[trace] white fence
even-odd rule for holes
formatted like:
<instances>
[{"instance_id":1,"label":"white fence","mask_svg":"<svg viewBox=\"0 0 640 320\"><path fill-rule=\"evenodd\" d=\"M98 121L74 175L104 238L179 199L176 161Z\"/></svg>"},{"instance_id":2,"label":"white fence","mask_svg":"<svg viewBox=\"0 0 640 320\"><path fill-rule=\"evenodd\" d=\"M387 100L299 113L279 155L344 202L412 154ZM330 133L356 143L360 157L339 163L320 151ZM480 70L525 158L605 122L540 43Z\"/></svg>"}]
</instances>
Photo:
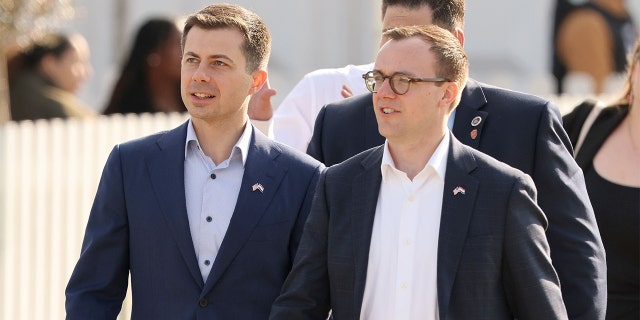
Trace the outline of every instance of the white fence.
<instances>
[{"instance_id":1,"label":"white fence","mask_svg":"<svg viewBox=\"0 0 640 320\"><path fill-rule=\"evenodd\" d=\"M0 319L23 320L64 319L64 289L79 254L85 226L103 166L110 151L115 144L138 137L177 126L188 117L184 114L139 115L100 117L91 121L62 120L10 123L0 127ZM554 99L564 114L583 99L569 96ZM130 301L126 299L120 319L129 319Z\"/></svg>"},{"instance_id":2,"label":"white fence","mask_svg":"<svg viewBox=\"0 0 640 320\"><path fill-rule=\"evenodd\" d=\"M112 147L120 142L177 126L187 118L185 114L147 114L140 116L110 116L87 121L71 120L62 120L10 123L0 127L0 319L23 320L64 319L64 289L79 254L85 226L103 166ZM128 319L129 303L128 299L124 306L122 319Z\"/></svg>"}]
</instances>

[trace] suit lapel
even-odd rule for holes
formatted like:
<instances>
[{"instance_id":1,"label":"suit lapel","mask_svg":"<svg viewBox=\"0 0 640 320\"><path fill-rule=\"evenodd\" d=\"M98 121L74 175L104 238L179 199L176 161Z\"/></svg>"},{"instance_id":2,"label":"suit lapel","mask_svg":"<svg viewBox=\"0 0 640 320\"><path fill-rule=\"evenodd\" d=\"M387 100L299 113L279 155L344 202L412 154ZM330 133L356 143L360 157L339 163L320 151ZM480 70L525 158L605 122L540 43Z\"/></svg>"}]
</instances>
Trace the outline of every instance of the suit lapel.
<instances>
[{"instance_id":1,"label":"suit lapel","mask_svg":"<svg viewBox=\"0 0 640 320\"><path fill-rule=\"evenodd\" d=\"M146 159L152 186L166 222L171 230L172 235L193 278L202 287L203 281L197 262L190 231L185 197L184 176L185 145L186 141L187 121L183 125L166 133L159 138L157 142L158 147L157 152L149 154Z\"/></svg>"},{"instance_id":2,"label":"suit lapel","mask_svg":"<svg viewBox=\"0 0 640 320\"><path fill-rule=\"evenodd\" d=\"M452 288L455 278L472 214L479 183L470 173L476 166L474 156L458 141L452 136L447 165L445 179L438 248L437 285L440 319L446 319Z\"/></svg>"},{"instance_id":3,"label":"suit lapel","mask_svg":"<svg viewBox=\"0 0 640 320\"><path fill-rule=\"evenodd\" d=\"M354 302L356 310L360 310L362 304L364 291L365 288L372 231L379 192L382 179L380 168L384 149L384 145L378 147L365 158L361 163L362 169L360 173L354 176L351 193L352 201L348 212L353 212L351 224L353 227L353 231L355 262L355 269Z\"/></svg>"},{"instance_id":4,"label":"suit lapel","mask_svg":"<svg viewBox=\"0 0 640 320\"><path fill-rule=\"evenodd\" d=\"M265 136L253 128L253 136L248 153L240 190L235 208L229 226L219 250L204 288L203 294L210 291L226 270L251 234L254 228L264 213L268 205L274 197L287 169L279 166L276 160L280 152ZM263 192L253 191L252 186L259 182L264 188Z\"/></svg>"},{"instance_id":5,"label":"suit lapel","mask_svg":"<svg viewBox=\"0 0 640 320\"><path fill-rule=\"evenodd\" d=\"M487 102L486 98L482 89L476 81L470 79L467 83L463 91L460 103L456 109L453 130L455 137L461 142L478 150L484 126L488 117L488 113L480 110Z\"/></svg>"}]
</instances>

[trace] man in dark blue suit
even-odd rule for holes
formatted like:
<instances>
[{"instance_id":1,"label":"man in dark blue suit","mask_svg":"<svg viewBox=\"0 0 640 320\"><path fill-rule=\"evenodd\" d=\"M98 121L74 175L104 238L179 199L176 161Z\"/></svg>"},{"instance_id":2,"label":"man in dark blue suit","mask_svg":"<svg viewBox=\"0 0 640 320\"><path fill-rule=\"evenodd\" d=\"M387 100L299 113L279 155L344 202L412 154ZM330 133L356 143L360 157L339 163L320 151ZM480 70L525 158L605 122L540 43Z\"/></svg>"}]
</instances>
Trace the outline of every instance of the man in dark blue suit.
<instances>
[{"instance_id":1,"label":"man in dark blue suit","mask_svg":"<svg viewBox=\"0 0 640 320\"><path fill-rule=\"evenodd\" d=\"M250 96L261 88L267 79L266 66L270 52L270 35L262 20L252 12L234 5L219 4L207 7L187 19L184 27L181 92L191 118L180 127L116 146L107 160L87 226L81 254L66 289L67 319L116 319L127 290L127 277L131 276L132 302L132 319L266 319L290 269L323 165L311 157L268 139L248 122L247 107Z\"/></svg>"},{"instance_id":2,"label":"man in dark blue suit","mask_svg":"<svg viewBox=\"0 0 640 320\"><path fill-rule=\"evenodd\" d=\"M366 151L326 170L320 181L292 270L271 312L271 320L308 319L326 319L330 309L335 320L444 319L567 319L558 278L552 265L545 232L547 220L535 201L537 192L529 176L458 141L447 129L447 119L459 101L468 73L468 60L458 40L448 30L432 25L395 28L383 34L389 40L379 50L373 70L364 75L367 87L373 94L373 107L380 132L386 139L385 144Z\"/></svg>"},{"instance_id":3,"label":"man in dark blue suit","mask_svg":"<svg viewBox=\"0 0 640 320\"><path fill-rule=\"evenodd\" d=\"M560 112L552 102L533 96L491 86L469 79L462 93L462 99L449 121L449 126L458 140L530 175L533 179L539 194L538 202L549 220L547 235L551 249L552 260L560 279L564 301L571 319L604 319L606 304L606 272L605 253L591 205L587 194L582 172L573 159L571 144L562 127ZM313 136L308 147L308 153L329 166L342 161L360 152L384 143L384 139L379 133L372 103L372 94L366 94L327 105L321 109L316 120ZM436 1L383 0L383 31L394 27L419 24L436 24L450 31L464 44L463 22L464 12L464 0Z\"/></svg>"}]
</instances>

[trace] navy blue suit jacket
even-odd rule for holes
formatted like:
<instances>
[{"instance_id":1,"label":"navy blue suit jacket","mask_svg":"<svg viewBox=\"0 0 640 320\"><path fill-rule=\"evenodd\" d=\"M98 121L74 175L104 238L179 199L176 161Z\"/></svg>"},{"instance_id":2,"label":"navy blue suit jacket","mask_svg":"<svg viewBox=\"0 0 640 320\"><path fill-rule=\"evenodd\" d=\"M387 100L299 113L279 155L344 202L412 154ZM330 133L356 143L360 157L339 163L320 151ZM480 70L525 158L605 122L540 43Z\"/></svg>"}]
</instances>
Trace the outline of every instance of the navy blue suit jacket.
<instances>
[{"instance_id":1,"label":"navy blue suit jacket","mask_svg":"<svg viewBox=\"0 0 640 320\"><path fill-rule=\"evenodd\" d=\"M533 183L527 175L463 144L452 137L448 155L438 241L437 264L437 282L439 319L567 319L557 276L552 266L545 231L547 220L535 201L536 193ZM380 146L364 152L342 163L327 169L321 178L292 271L284 285L282 295L275 301L270 320L305 319L325 319L330 309L335 320L359 320L366 282L370 245L379 192L382 180L381 167L384 146ZM466 190L463 194L451 192L460 185Z\"/></svg>"},{"instance_id":2,"label":"navy blue suit jacket","mask_svg":"<svg viewBox=\"0 0 640 320\"><path fill-rule=\"evenodd\" d=\"M560 113L552 102L533 96L483 84L470 79L464 89L461 101L456 110L453 133L458 140L528 174L533 178L539 195L538 202L550 221L547 235L551 249L552 260L561 281L563 296L571 319L604 319L606 304L606 269L605 254L593 211L587 193L582 172L573 158L571 144L563 128ZM378 133L371 93L324 106L317 117L312 138L307 153L329 166L342 161L362 151L384 143L384 138ZM481 122L473 121L478 116Z\"/></svg>"},{"instance_id":3,"label":"navy blue suit jacket","mask_svg":"<svg viewBox=\"0 0 640 320\"><path fill-rule=\"evenodd\" d=\"M67 319L116 319L127 290L127 280L130 271L133 303L131 319L266 319L292 264L323 165L312 158L289 147L270 140L254 128L236 206L227 231L207 280L203 281L197 262L190 231L186 207L184 180L185 143L187 128L186 122L178 128L115 146L107 161L90 215L80 257L66 289ZM251 190L255 182L264 185L264 192Z\"/></svg>"}]
</instances>

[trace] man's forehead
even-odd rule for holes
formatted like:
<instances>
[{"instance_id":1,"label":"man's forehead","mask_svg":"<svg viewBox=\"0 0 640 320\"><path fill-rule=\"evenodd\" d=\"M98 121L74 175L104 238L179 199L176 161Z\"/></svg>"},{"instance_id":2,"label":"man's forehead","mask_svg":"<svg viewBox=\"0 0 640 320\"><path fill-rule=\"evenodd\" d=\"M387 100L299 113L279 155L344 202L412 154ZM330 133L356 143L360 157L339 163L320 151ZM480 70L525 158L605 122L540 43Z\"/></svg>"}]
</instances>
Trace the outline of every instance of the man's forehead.
<instances>
[{"instance_id":1,"label":"man's forehead","mask_svg":"<svg viewBox=\"0 0 640 320\"><path fill-rule=\"evenodd\" d=\"M216 48L225 49L236 49L240 50L244 41L244 37L238 30L230 28L224 28L206 29L194 26L185 37L185 49L191 48L208 49Z\"/></svg>"},{"instance_id":2,"label":"man's forehead","mask_svg":"<svg viewBox=\"0 0 640 320\"><path fill-rule=\"evenodd\" d=\"M389 40L381 47L377 55L374 65L375 69L387 72L391 71L396 72L401 72L411 74L410 70L428 68L431 66L430 59L433 57L430 51L430 45L418 37L413 37L396 40ZM385 70L391 68L394 70Z\"/></svg>"},{"instance_id":3,"label":"man's forehead","mask_svg":"<svg viewBox=\"0 0 640 320\"><path fill-rule=\"evenodd\" d=\"M389 6L382 21L383 32L398 27L416 25L429 25L433 23L432 16L432 12L429 6L425 5L415 8L410 8L403 6L396 5L394 6Z\"/></svg>"}]
</instances>

